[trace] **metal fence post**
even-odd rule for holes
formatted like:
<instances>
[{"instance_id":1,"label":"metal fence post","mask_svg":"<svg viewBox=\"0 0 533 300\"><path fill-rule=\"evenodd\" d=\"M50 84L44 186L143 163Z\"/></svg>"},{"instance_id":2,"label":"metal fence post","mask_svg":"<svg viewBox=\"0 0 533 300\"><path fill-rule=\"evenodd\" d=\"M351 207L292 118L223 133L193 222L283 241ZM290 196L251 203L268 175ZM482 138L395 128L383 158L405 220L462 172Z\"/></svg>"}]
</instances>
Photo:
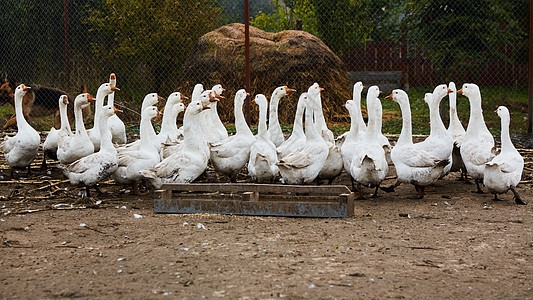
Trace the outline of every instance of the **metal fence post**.
<instances>
[{"instance_id":1,"label":"metal fence post","mask_svg":"<svg viewBox=\"0 0 533 300\"><path fill-rule=\"evenodd\" d=\"M65 90L69 91L70 87L70 66L69 59L70 61L69 54L69 36L68 15L68 0L64 0L63 14L64 16L64 37L65 45L64 43L65 59L64 57L65 65L65 85L66 83Z\"/></svg>"},{"instance_id":2,"label":"metal fence post","mask_svg":"<svg viewBox=\"0 0 533 300\"><path fill-rule=\"evenodd\" d=\"M528 134L533 133L533 75L533 46L532 48L533 42L533 0L530 0L530 4L529 35L529 55L528 78L528 84L529 88L528 97L529 101L528 102Z\"/></svg>"},{"instance_id":3,"label":"metal fence post","mask_svg":"<svg viewBox=\"0 0 533 300\"><path fill-rule=\"evenodd\" d=\"M249 0L244 0L245 18L245 74L245 78L246 90L250 95L246 98L245 107L245 117L246 121L249 125L251 124L250 101L251 97L250 77L250 63L249 46L250 48L249 41Z\"/></svg>"}]
</instances>

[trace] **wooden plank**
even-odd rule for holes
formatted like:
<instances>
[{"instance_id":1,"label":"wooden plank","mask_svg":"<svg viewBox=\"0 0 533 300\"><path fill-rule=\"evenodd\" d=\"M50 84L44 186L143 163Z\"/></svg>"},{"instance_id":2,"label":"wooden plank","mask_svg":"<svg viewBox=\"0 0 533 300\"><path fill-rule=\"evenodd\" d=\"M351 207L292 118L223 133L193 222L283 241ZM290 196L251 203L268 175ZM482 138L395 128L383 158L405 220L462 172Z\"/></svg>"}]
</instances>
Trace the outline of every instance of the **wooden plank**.
<instances>
[{"instance_id":1,"label":"wooden plank","mask_svg":"<svg viewBox=\"0 0 533 300\"><path fill-rule=\"evenodd\" d=\"M270 216L299 217L321 217L325 218L342 217L349 217L353 216L353 204L350 208L350 203L319 203L297 202L279 202L257 201L214 200L188 199L176 199L168 200L156 199L154 203L154 212L159 213L177 213L181 214L196 213L209 213L235 215Z\"/></svg>"},{"instance_id":2,"label":"wooden plank","mask_svg":"<svg viewBox=\"0 0 533 300\"><path fill-rule=\"evenodd\" d=\"M199 183L190 183L188 184L163 184L161 188L165 190L182 191L215 192L247 192L270 193L290 193L294 194L298 193L321 194L337 194L350 193L351 191L344 185L321 186L299 185L262 184L248 183L211 183L207 184Z\"/></svg>"}]
</instances>

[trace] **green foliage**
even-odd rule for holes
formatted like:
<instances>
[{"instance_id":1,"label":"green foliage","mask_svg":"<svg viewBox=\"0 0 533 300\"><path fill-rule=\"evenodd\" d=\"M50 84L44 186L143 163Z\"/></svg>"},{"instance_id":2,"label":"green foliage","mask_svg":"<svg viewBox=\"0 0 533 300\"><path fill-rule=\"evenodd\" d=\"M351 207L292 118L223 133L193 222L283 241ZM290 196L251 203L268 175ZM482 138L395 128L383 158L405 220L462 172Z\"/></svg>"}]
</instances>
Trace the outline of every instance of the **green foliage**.
<instances>
[{"instance_id":1,"label":"green foliage","mask_svg":"<svg viewBox=\"0 0 533 300\"><path fill-rule=\"evenodd\" d=\"M423 0L406 1L407 14L402 23L408 27L408 36L412 46L425 48L438 69L442 81L448 81L450 74L457 69L466 69L475 70L487 62L489 58L498 57L509 61L501 52L502 47L513 44L521 39L521 29L510 10L504 5L504 1L474 0L464 0L460 1L442 0L429 1Z\"/></svg>"},{"instance_id":2,"label":"green foliage","mask_svg":"<svg viewBox=\"0 0 533 300\"><path fill-rule=\"evenodd\" d=\"M366 0L288 0L282 1L272 0L276 7L273 13L269 14L262 12L251 19L251 25L267 31L275 32L285 30L298 29L298 24L301 23L301 29L317 36L323 40L332 50L340 54L345 50L351 49L360 45L363 41L367 40L369 34L372 30L372 21L370 21L367 11L364 7Z\"/></svg>"},{"instance_id":3,"label":"green foliage","mask_svg":"<svg viewBox=\"0 0 533 300\"><path fill-rule=\"evenodd\" d=\"M158 92L162 85L180 66L189 55L198 38L205 33L214 29L221 10L210 0L185 1L181 0L104 0L103 9L91 8L87 22L92 26L91 30L98 33L98 39L93 42L93 48L96 53L107 60L118 63L118 68L127 73L140 65L147 67L152 75L154 89Z\"/></svg>"}]
</instances>

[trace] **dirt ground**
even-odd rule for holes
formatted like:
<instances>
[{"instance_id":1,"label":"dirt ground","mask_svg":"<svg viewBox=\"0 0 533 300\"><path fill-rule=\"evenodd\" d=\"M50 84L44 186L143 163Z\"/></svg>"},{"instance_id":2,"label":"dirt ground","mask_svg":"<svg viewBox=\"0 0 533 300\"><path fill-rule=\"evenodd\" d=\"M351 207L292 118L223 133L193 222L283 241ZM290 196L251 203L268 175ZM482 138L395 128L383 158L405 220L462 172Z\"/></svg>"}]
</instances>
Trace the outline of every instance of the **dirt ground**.
<instances>
[{"instance_id":1,"label":"dirt ground","mask_svg":"<svg viewBox=\"0 0 533 300\"><path fill-rule=\"evenodd\" d=\"M355 217L340 219L293 218L184 214L153 214L153 196L136 196L111 181L103 183L101 188L110 195L91 198L80 198L80 188L70 186L54 166L50 174L36 172L30 179L11 180L6 165L0 171L0 298L91 298L134 299L169 298L191 299L224 297L233 299L280 298L296 299L307 298L343 299L358 298L481 298L533 299L533 194L532 177L533 151L524 149L527 163L523 182L518 189L524 200L532 204L525 206L515 205L510 192L502 197L508 201L494 202L490 194L479 195L471 193L475 186L456 181L458 174L450 174L421 200L405 199L415 193L412 186L402 185L392 194L381 193L379 198L355 201ZM344 174L335 184L348 184L348 178Z\"/></svg>"}]
</instances>

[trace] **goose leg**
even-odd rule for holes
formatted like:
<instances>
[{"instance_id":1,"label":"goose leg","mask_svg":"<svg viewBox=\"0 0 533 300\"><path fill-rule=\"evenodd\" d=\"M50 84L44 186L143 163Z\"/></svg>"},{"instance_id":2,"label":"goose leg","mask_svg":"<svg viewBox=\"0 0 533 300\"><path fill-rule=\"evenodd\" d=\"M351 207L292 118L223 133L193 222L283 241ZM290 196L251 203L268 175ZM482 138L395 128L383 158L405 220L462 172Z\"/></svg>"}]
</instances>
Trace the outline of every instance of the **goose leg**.
<instances>
[{"instance_id":1,"label":"goose leg","mask_svg":"<svg viewBox=\"0 0 533 300\"><path fill-rule=\"evenodd\" d=\"M31 164L27 166L27 176L30 177L31 175Z\"/></svg>"},{"instance_id":2,"label":"goose leg","mask_svg":"<svg viewBox=\"0 0 533 300\"><path fill-rule=\"evenodd\" d=\"M375 188L374 195L373 193L372 198L377 198L378 196L378 192L380 185L381 184L377 184Z\"/></svg>"},{"instance_id":3,"label":"goose leg","mask_svg":"<svg viewBox=\"0 0 533 300\"><path fill-rule=\"evenodd\" d=\"M85 188L85 193L82 197L82 198L85 197L90 197L90 188L89 186L85 186L86 190Z\"/></svg>"},{"instance_id":4,"label":"goose leg","mask_svg":"<svg viewBox=\"0 0 533 300\"><path fill-rule=\"evenodd\" d=\"M368 199L362 194L362 190L361 185L360 183L357 183L357 187L358 195L356 199L357 200L363 200Z\"/></svg>"},{"instance_id":5,"label":"goose leg","mask_svg":"<svg viewBox=\"0 0 533 300\"><path fill-rule=\"evenodd\" d=\"M493 193L494 196L493 201L505 201L505 200L497 196L499 195L497 193Z\"/></svg>"},{"instance_id":6,"label":"goose leg","mask_svg":"<svg viewBox=\"0 0 533 300\"><path fill-rule=\"evenodd\" d=\"M350 176L350 178L352 186L352 191L356 191L355 183L354 179Z\"/></svg>"},{"instance_id":7,"label":"goose leg","mask_svg":"<svg viewBox=\"0 0 533 300\"><path fill-rule=\"evenodd\" d=\"M332 185L332 183L334 179L335 178L332 178L328 180L328 185Z\"/></svg>"},{"instance_id":8,"label":"goose leg","mask_svg":"<svg viewBox=\"0 0 533 300\"><path fill-rule=\"evenodd\" d=\"M46 172L47 170L46 155L47 154L43 153L43 160L40 168L41 172Z\"/></svg>"},{"instance_id":9,"label":"goose leg","mask_svg":"<svg viewBox=\"0 0 533 300\"><path fill-rule=\"evenodd\" d=\"M512 187L510 188L514 195L514 199L516 204L523 205L527 205L527 204L520 196L514 187Z\"/></svg>"},{"instance_id":10,"label":"goose leg","mask_svg":"<svg viewBox=\"0 0 533 300\"><path fill-rule=\"evenodd\" d=\"M475 181L477 189L476 191L473 191L473 193L484 194L484 193L480 186L481 180L479 179L475 179Z\"/></svg>"},{"instance_id":11,"label":"goose leg","mask_svg":"<svg viewBox=\"0 0 533 300\"><path fill-rule=\"evenodd\" d=\"M415 187L416 192L417 190L417 195L415 196L411 196L407 198L409 199L423 199L424 195L424 188L420 186L416 185L414 185Z\"/></svg>"},{"instance_id":12,"label":"goose leg","mask_svg":"<svg viewBox=\"0 0 533 300\"><path fill-rule=\"evenodd\" d=\"M402 183L397 180L394 184L388 187L380 187L380 189L388 193L393 192L394 192L396 187L397 187Z\"/></svg>"}]
</instances>

